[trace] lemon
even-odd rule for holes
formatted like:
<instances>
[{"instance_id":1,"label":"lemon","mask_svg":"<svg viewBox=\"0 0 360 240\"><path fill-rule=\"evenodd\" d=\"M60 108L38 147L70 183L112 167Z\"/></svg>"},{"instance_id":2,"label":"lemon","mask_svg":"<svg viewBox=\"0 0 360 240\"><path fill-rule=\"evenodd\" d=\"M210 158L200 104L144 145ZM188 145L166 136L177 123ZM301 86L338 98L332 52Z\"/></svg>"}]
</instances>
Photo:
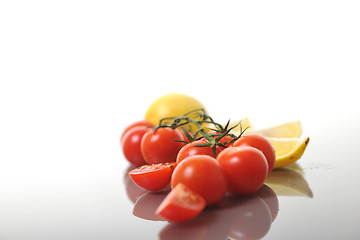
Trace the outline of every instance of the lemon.
<instances>
[{"instance_id":1,"label":"lemon","mask_svg":"<svg viewBox=\"0 0 360 240\"><path fill-rule=\"evenodd\" d=\"M300 137L302 133L302 129L301 122L299 121L291 121L293 122L288 122L283 124L274 126L272 127L254 130L250 130L249 133L254 133L259 134L266 137L281 138L298 138Z\"/></svg>"},{"instance_id":2,"label":"lemon","mask_svg":"<svg viewBox=\"0 0 360 240\"><path fill-rule=\"evenodd\" d=\"M155 125L158 125L160 120L164 118L173 117L178 117L183 115L191 111L198 109L202 109L206 110L203 104L198 100L191 96L185 94L177 93L172 93L162 96L157 99L150 105L145 114L145 119ZM188 125L190 126L190 130L194 130L194 126ZM200 120L195 118L194 118L194 120Z\"/></svg>"},{"instance_id":3,"label":"lemon","mask_svg":"<svg viewBox=\"0 0 360 240\"><path fill-rule=\"evenodd\" d=\"M309 141L309 137L305 138L272 138L268 137L266 138L270 141L274 148L276 157L274 168L279 168L287 166L295 162L299 159L300 159L308 145Z\"/></svg>"}]
</instances>

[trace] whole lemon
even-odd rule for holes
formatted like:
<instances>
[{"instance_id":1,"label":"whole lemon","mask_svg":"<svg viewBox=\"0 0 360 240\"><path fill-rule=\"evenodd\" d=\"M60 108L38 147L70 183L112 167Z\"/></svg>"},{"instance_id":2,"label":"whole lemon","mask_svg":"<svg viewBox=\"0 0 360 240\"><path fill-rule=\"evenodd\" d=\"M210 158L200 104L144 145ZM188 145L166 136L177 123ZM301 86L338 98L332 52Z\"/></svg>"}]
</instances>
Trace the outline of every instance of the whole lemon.
<instances>
[{"instance_id":1,"label":"whole lemon","mask_svg":"<svg viewBox=\"0 0 360 240\"><path fill-rule=\"evenodd\" d=\"M145 114L145 119L155 125L158 125L160 120L164 118L171 117L178 117L183 115L193 110L202 109L206 110L202 103L193 97L185 94L177 93L172 93L162 96L157 99L150 105ZM193 130L193 126L189 125L191 130Z\"/></svg>"}]
</instances>

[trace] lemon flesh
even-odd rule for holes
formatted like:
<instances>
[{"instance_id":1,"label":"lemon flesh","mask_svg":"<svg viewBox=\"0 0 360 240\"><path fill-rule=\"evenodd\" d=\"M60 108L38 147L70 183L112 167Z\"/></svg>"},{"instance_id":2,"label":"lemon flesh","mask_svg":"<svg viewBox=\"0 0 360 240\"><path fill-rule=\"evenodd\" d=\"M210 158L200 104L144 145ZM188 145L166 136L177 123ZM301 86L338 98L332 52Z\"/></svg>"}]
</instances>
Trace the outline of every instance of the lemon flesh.
<instances>
[{"instance_id":1,"label":"lemon flesh","mask_svg":"<svg viewBox=\"0 0 360 240\"><path fill-rule=\"evenodd\" d=\"M282 124L267 128L254 130L250 130L249 133L254 133L259 134L266 137L279 138L298 138L300 137L302 133L302 129L301 122L299 121L291 121L293 122L289 122Z\"/></svg>"},{"instance_id":2,"label":"lemon flesh","mask_svg":"<svg viewBox=\"0 0 360 240\"><path fill-rule=\"evenodd\" d=\"M268 138L270 137L266 138L270 141L274 148L276 157L274 168L279 168L287 166L295 162L299 159L300 159L308 145L309 141L309 137L305 138Z\"/></svg>"}]
</instances>

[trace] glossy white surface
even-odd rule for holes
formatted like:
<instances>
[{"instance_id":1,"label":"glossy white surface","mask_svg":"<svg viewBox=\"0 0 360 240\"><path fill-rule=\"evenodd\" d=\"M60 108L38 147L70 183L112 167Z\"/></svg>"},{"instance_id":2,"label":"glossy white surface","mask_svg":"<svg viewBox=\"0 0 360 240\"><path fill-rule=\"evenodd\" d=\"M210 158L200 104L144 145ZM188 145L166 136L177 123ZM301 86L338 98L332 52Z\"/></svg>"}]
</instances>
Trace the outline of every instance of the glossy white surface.
<instances>
[{"instance_id":1,"label":"glossy white surface","mask_svg":"<svg viewBox=\"0 0 360 240\"><path fill-rule=\"evenodd\" d=\"M360 199L358 188L360 161L358 151L360 113L358 87L360 59L359 6L358 1L260 1L245 3L234 1L224 3L189 1L176 2L162 1L1 1L0 9L0 240L91 239L171 239L175 236L195 234L197 240L209 236L226 239L229 235L229 219L224 211L207 211L194 226L173 226L161 221L149 221L133 215L134 196L130 195L126 172L129 166L122 154L119 145L119 134L127 124L142 118L146 109L155 98L170 92L181 92L199 98L217 121L236 120L248 116L258 128L301 119L305 136L311 137L308 148L296 167L286 173L284 182L305 181L312 193L285 196L283 191L277 195L279 211L273 223L266 221L269 211L256 212L253 206L263 206L260 198L253 198L241 205L233 206L240 215L251 218L256 223L239 231L237 235L256 234L266 239L359 239L360 213L357 206Z\"/></svg>"}]
</instances>

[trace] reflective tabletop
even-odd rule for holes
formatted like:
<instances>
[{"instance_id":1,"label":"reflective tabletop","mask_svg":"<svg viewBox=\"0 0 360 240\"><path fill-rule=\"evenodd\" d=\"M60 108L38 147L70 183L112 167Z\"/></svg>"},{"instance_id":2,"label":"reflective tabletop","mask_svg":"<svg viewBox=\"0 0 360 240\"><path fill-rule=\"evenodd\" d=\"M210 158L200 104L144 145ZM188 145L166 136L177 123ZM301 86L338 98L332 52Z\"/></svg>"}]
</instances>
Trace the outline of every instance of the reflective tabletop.
<instances>
[{"instance_id":1,"label":"reflective tabletop","mask_svg":"<svg viewBox=\"0 0 360 240\"><path fill-rule=\"evenodd\" d=\"M76 147L88 152L83 152L73 149L75 141L64 145L67 151L54 156L52 151L59 148L50 149L38 154L41 161L21 161L21 166L15 162L4 164L1 176L0 225L0 237L5 240L58 239L140 239L299 239L358 239L360 232L358 225L360 221L360 211L358 207L360 196L358 188L360 160L358 153L359 115L348 117L342 128L337 127L344 119L333 121L330 133L327 126L309 129L305 132L310 138L310 142L302 158L288 167L274 170L268 177L264 186L255 194L248 196L235 196L227 195L219 205L208 208L193 220L180 224L169 223L160 219L153 213L169 189L158 192L148 192L137 187L128 176L128 171L133 168L123 157L117 141L108 146L104 143L96 151L85 145L91 143L80 137L85 141ZM47 155L59 160L56 164L43 161ZM117 134L109 133L114 141L118 138ZM32 149L25 149L24 155ZM51 143L45 147L51 148Z\"/></svg>"}]
</instances>

